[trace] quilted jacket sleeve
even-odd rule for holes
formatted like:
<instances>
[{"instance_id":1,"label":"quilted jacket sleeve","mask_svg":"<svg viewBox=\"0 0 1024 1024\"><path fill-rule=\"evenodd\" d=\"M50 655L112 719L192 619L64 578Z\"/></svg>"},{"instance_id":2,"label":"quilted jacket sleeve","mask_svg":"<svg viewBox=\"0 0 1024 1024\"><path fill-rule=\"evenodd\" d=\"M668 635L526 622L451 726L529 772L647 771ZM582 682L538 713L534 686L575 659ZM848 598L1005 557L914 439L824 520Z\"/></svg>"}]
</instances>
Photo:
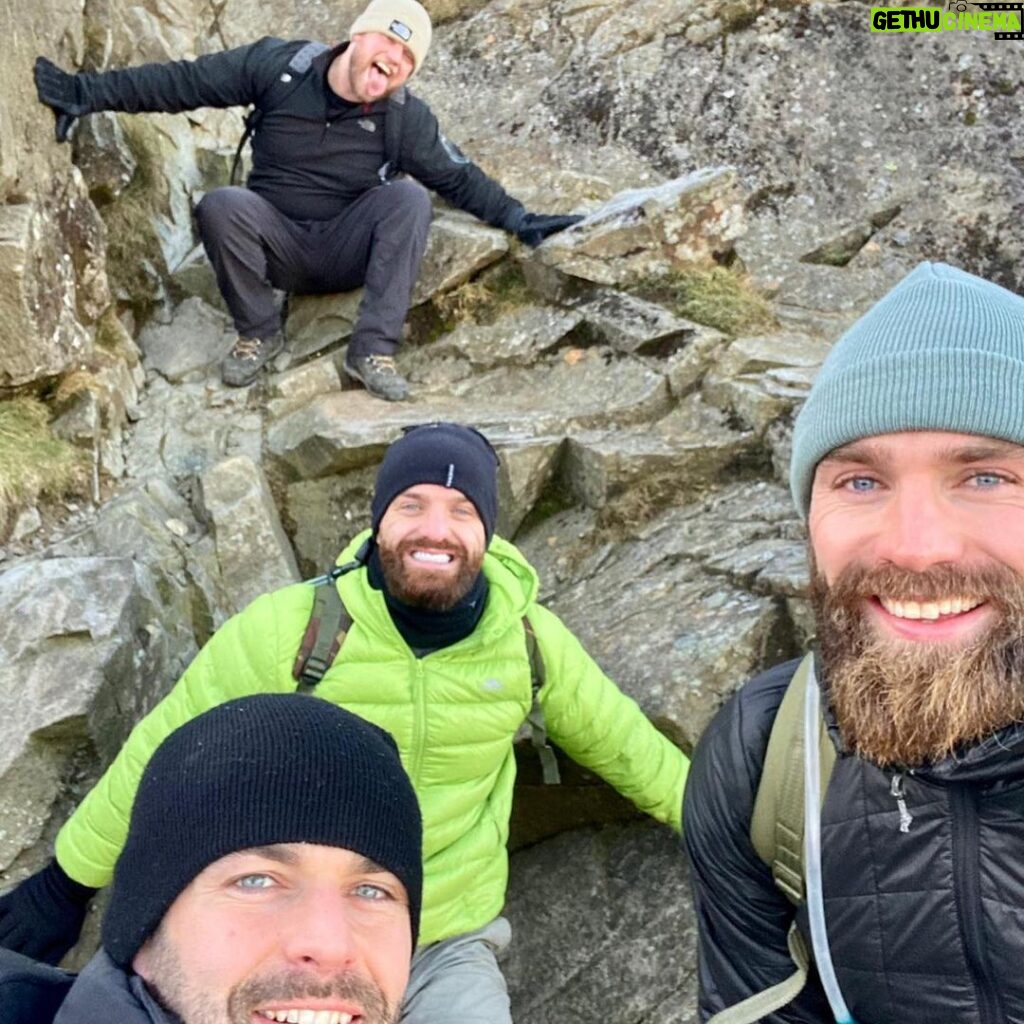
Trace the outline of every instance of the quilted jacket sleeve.
<instances>
[{"instance_id":1,"label":"quilted jacket sleeve","mask_svg":"<svg viewBox=\"0 0 1024 1024\"><path fill-rule=\"evenodd\" d=\"M753 680L721 709L705 731L695 751L684 803L684 844L690 862L698 924L699 1015L701 1020L783 980L794 970L785 942L795 909L773 883L770 869L759 859L749 837L750 822L768 740L777 708L798 662L785 663ZM783 1010L763 1019L768 1024L823 1024L832 1019L813 968L803 993Z\"/></svg>"},{"instance_id":2,"label":"quilted jacket sleeve","mask_svg":"<svg viewBox=\"0 0 1024 1024\"><path fill-rule=\"evenodd\" d=\"M166 697L136 725L117 757L60 831L56 843L57 862L75 880L98 889L108 883L127 834L128 820L137 785L152 752L170 732L195 716L223 702L255 692L289 692L296 687L289 671L312 603L313 588L300 584L262 596L221 626Z\"/></svg>"},{"instance_id":3,"label":"quilted jacket sleeve","mask_svg":"<svg viewBox=\"0 0 1024 1024\"><path fill-rule=\"evenodd\" d=\"M623 694L588 655L576 638L554 614L537 604L528 615L535 629L545 665L545 684L539 696L550 738L576 762L595 772L643 811L680 830L682 798L689 765L687 756L652 725L635 701Z\"/></svg>"}]
</instances>

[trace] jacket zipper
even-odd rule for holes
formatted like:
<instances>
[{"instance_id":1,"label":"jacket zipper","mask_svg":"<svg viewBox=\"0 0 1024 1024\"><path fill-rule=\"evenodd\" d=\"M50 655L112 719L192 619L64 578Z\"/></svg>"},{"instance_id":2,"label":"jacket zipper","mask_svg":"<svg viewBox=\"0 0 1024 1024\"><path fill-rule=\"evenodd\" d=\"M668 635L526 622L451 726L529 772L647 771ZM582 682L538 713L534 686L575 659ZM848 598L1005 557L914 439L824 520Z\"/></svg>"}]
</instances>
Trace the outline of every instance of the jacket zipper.
<instances>
[{"instance_id":1,"label":"jacket zipper","mask_svg":"<svg viewBox=\"0 0 1024 1024\"><path fill-rule=\"evenodd\" d=\"M978 829L977 797L972 787L964 784L948 786L951 814L954 893L962 940L969 973L975 991L980 1024L1003 1024L1005 1017L988 959L983 931L980 873L980 847Z\"/></svg>"},{"instance_id":2,"label":"jacket zipper","mask_svg":"<svg viewBox=\"0 0 1024 1024\"><path fill-rule=\"evenodd\" d=\"M426 697L423 664L423 659L410 656L414 665L414 706L412 756L409 771L410 778L415 782L419 782L425 743L426 707Z\"/></svg>"}]
</instances>

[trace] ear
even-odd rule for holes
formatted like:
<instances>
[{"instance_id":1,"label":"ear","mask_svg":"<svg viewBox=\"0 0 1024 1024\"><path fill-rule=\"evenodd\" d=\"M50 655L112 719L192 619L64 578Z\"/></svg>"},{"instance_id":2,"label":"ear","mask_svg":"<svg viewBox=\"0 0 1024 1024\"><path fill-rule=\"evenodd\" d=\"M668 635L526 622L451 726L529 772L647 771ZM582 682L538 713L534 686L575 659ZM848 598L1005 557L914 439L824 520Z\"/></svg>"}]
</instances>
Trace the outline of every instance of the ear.
<instances>
[{"instance_id":1,"label":"ear","mask_svg":"<svg viewBox=\"0 0 1024 1024\"><path fill-rule=\"evenodd\" d=\"M152 981L152 973L154 957L153 952L154 936L149 936L132 959L132 971L148 983Z\"/></svg>"}]
</instances>

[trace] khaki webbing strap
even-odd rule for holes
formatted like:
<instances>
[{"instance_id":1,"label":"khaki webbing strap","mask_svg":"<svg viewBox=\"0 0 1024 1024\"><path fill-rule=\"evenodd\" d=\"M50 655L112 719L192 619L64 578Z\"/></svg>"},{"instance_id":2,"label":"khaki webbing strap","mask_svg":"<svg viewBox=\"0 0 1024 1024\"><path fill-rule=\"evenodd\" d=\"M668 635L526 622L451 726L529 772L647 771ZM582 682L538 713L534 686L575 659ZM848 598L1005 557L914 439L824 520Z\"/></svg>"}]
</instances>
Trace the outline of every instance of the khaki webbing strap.
<instances>
[{"instance_id":1,"label":"khaki webbing strap","mask_svg":"<svg viewBox=\"0 0 1024 1024\"><path fill-rule=\"evenodd\" d=\"M781 982L715 1014L708 1020L706 1024L753 1024L791 1002L802 991L807 979L809 959L803 940L794 922L790 928L787 939L788 948L796 970Z\"/></svg>"},{"instance_id":2,"label":"khaki webbing strap","mask_svg":"<svg viewBox=\"0 0 1024 1024\"><path fill-rule=\"evenodd\" d=\"M352 623L338 593L334 579L329 579L315 586L312 612L292 670L292 675L297 681L297 691L308 692L315 688L334 661Z\"/></svg>"},{"instance_id":3,"label":"khaki webbing strap","mask_svg":"<svg viewBox=\"0 0 1024 1024\"><path fill-rule=\"evenodd\" d=\"M545 681L545 666L533 628L527 617L523 616L522 620L525 636L531 675L531 707L527 719L530 730L531 742L538 755L541 764L544 785L560 784L560 774L554 752L547 739L546 725L539 699L539 692Z\"/></svg>"},{"instance_id":4,"label":"khaki webbing strap","mask_svg":"<svg viewBox=\"0 0 1024 1024\"><path fill-rule=\"evenodd\" d=\"M789 684L772 728L751 822L751 840L761 859L771 867L774 881L791 902L798 905L804 901L804 871L803 848L804 826L804 743L803 716L804 691L814 656L809 654L804 658ZM828 786L835 760L835 750L823 718L819 724L818 737L822 802Z\"/></svg>"}]
</instances>

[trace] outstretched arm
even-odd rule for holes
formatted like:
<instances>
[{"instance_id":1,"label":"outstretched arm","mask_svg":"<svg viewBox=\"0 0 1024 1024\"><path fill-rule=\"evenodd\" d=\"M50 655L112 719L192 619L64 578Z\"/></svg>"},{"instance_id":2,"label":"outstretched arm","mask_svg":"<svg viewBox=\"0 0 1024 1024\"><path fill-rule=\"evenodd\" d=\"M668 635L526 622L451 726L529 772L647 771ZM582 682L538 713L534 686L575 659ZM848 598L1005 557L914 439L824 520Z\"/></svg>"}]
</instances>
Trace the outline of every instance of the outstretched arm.
<instances>
[{"instance_id":1,"label":"outstretched arm","mask_svg":"<svg viewBox=\"0 0 1024 1024\"><path fill-rule=\"evenodd\" d=\"M586 652L576 638L554 614L538 605L529 611L545 666L546 682L539 695L549 737L575 761L598 774L643 811L679 830L683 795L689 764L686 754L653 726L636 702L621 692Z\"/></svg>"},{"instance_id":2,"label":"outstretched arm","mask_svg":"<svg viewBox=\"0 0 1024 1024\"><path fill-rule=\"evenodd\" d=\"M402 134L401 169L412 174L425 186L435 191L451 204L494 226L511 232L527 245L536 246L550 235L582 220L582 215L549 215L529 212L498 183L487 175L452 142L442 134L436 118L427 105L413 95L408 97L406 115L408 119Z\"/></svg>"},{"instance_id":3,"label":"outstretched arm","mask_svg":"<svg viewBox=\"0 0 1024 1024\"><path fill-rule=\"evenodd\" d=\"M199 57L195 60L148 64L98 73L68 73L44 57L36 58L34 76L39 101L51 107L57 119L56 127L57 141L65 141L75 119L85 114L105 110L128 112L178 112L206 106L225 107L252 103L271 82L280 61L278 53L287 43L267 37L253 44Z\"/></svg>"}]
</instances>

